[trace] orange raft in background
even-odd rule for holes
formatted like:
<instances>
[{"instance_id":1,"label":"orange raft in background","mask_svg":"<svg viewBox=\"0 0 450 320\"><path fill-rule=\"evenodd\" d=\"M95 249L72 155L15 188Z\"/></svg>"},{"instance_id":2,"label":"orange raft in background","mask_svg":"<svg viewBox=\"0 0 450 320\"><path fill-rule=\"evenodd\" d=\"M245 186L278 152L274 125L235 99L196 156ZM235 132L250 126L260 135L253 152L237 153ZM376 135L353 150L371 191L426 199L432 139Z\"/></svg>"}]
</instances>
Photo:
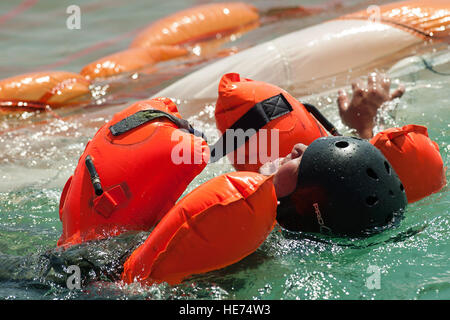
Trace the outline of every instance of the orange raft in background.
<instances>
[{"instance_id":1,"label":"orange raft in background","mask_svg":"<svg viewBox=\"0 0 450 320\"><path fill-rule=\"evenodd\" d=\"M60 71L54 71L50 72L40 72L30 73L4 79L0 81L0 112L6 112L38 110L44 110L48 106L55 108L79 103L89 101L90 97L90 82L80 75L75 73Z\"/></svg>"},{"instance_id":2,"label":"orange raft in background","mask_svg":"<svg viewBox=\"0 0 450 320\"><path fill-rule=\"evenodd\" d=\"M97 60L85 66L79 73L88 79L103 78L112 76L123 73L141 69L145 67L150 67L158 62L167 60L186 55L189 52L185 49L177 46L156 46L158 47L140 48L133 48L118 52Z\"/></svg>"},{"instance_id":3,"label":"orange raft in background","mask_svg":"<svg viewBox=\"0 0 450 320\"><path fill-rule=\"evenodd\" d=\"M158 224L143 244L134 251L125 263L122 278L126 283L137 281L147 284L166 282L170 284L177 284L191 275L203 273L222 268L237 262L256 250L268 236L275 224L277 200L271 177L267 177L256 173L244 172L234 172L219 176L199 186L181 200Z\"/></svg>"},{"instance_id":4,"label":"orange raft in background","mask_svg":"<svg viewBox=\"0 0 450 320\"><path fill-rule=\"evenodd\" d=\"M83 67L79 74L61 71L49 71L26 74L0 80L0 112L5 113L16 111L44 110L49 106L53 108L89 102L91 97L89 88L91 81L97 78L104 78L148 67L150 71L156 63L188 55L190 52L187 47L178 46L186 44L197 44L203 41L215 39L216 34L226 34L232 32L244 32L259 26L259 15L257 9L253 6L248 4L230 2L201 5L178 12L154 22L137 36L130 48L99 59Z\"/></svg>"},{"instance_id":5,"label":"orange raft in background","mask_svg":"<svg viewBox=\"0 0 450 320\"><path fill-rule=\"evenodd\" d=\"M72 176L65 185L61 196L59 212L63 227L63 232L58 242L58 246L75 244L116 235L128 230L149 230L170 210L192 180L203 170L209 159L209 148L204 140L179 128L178 120L180 116L175 105L170 99L158 98L150 100L138 102L113 116L112 120L100 128L94 137L87 145ZM182 156L185 161L174 162L174 156ZM173 155L173 150L179 150L188 154Z\"/></svg>"},{"instance_id":6,"label":"orange raft in background","mask_svg":"<svg viewBox=\"0 0 450 320\"><path fill-rule=\"evenodd\" d=\"M241 2L228 2L224 3L217 3L202 5L187 9L173 14L167 17L154 22L148 27L136 36L130 47L146 47L158 45L177 45L189 42L199 42L220 33L230 32L250 24L258 23L259 19L259 14L257 9L252 5Z\"/></svg>"},{"instance_id":7,"label":"orange raft in background","mask_svg":"<svg viewBox=\"0 0 450 320\"><path fill-rule=\"evenodd\" d=\"M260 130L234 152L228 154L229 159L238 171L250 171L257 172L263 163L274 160L279 157L283 157L290 153L295 144L300 143L308 145L317 138L327 136L326 131L306 109L302 104L283 89L265 82L242 78L237 73L229 73L222 77L219 86L219 95L216 103L215 116L217 128L224 135L227 129L240 129L243 118L249 116L249 122L254 123L260 121L253 115L261 113L255 109L264 110L263 118L273 119L260 128L268 130L262 139ZM272 144L271 134L272 130L278 130L279 139ZM273 117L274 112L280 112L279 116ZM263 160L263 155L268 157ZM256 147L251 149L250 145Z\"/></svg>"},{"instance_id":8,"label":"orange raft in background","mask_svg":"<svg viewBox=\"0 0 450 320\"><path fill-rule=\"evenodd\" d=\"M258 11L254 6L239 2L231 3L217 3L202 5L180 11L152 23L137 35L129 49L119 52L97 60L87 65L82 69L81 74L89 79L102 78L133 71L146 67L150 67L159 62L187 55L191 52L180 45L193 44L198 44L204 41L214 39L217 34L227 34L259 27L259 16Z\"/></svg>"},{"instance_id":9,"label":"orange raft in background","mask_svg":"<svg viewBox=\"0 0 450 320\"><path fill-rule=\"evenodd\" d=\"M441 190L446 184L445 170L443 166L443 161L437 143L431 140L428 135L427 128L419 125L407 125L400 128L391 128L377 134L370 142L381 151L391 164L397 173L404 186L409 204Z\"/></svg>"}]
</instances>

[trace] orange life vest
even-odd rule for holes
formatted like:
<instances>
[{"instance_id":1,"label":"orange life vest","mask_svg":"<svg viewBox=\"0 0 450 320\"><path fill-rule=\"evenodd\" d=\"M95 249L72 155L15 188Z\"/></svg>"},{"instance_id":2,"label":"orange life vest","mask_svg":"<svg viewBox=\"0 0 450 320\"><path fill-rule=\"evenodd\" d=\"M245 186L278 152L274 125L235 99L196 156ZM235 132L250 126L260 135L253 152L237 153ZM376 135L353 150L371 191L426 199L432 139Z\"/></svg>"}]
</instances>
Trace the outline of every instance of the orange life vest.
<instances>
[{"instance_id":1,"label":"orange life vest","mask_svg":"<svg viewBox=\"0 0 450 320\"><path fill-rule=\"evenodd\" d=\"M63 227L63 232L57 245L69 245L116 235L127 230L149 230L170 210L192 180L203 170L209 159L209 148L203 139L183 130L178 130L183 123L175 105L169 98L157 98L151 100L138 102L113 116L112 120L99 129L94 138L90 141L81 157L73 175L66 183L61 198L59 212ZM163 111L162 116L154 118L146 116ZM178 151L185 154L174 154L174 149ZM181 161L174 158L182 156Z\"/></svg>"},{"instance_id":2,"label":"orange life vest","mask_svg":"<svg viewBox=\"0 0 450 320\"><path fill-rule=\"evenodd\" d=\"M170 284L177 284L190 275L203 273L222 268L237 262L256 250L266 238L273 228L275 224L277 200L271 177L249 172L235 172L218 176L200 186L187 195L162 219L142 245L135 250L125 263L122 278L125 282L130 283L136 280L147 284L164 281Z\"/></svg>"},{"instance_id":3,"label":"orange life vest","mask_svg":"<svg viewBox=\"0 0 450 320\"><path fill-rule=\"evenodd\" d=\"M417 125L407 125L400 128L391 128L377 134L370 142L381 151L391 164L398 175L404 186L407 197L409 203L415 202L440 190L446 185L445 171L437 143L430 139L426 127Z\"/></svg>"},{"instance_id":4,"label":"orange life vest","mask_svg":"<svg viewBox=\"0 0 450 320\"><path fill-rule=\"evenodd\" d=\"M257 172L260 166L266 162L274 160L279 157L283 157L290 153L295 144L300 143L308 145L316 139L327 135L325 130L307 110L301 103L284 90L278 87L264 82L241 78L239 74L230 73L223 76L219 85L219 95L217 100L215 112L216 124L219 131L226 137L226 131L230 129L237 133L237 129L254 128L255 123L261 125L256 128L257 133L252 136L234 152L228 154L229 159L238 171L252 171ZM215 155L212 150L212 159Z\"/></svg>"}]
</instances>

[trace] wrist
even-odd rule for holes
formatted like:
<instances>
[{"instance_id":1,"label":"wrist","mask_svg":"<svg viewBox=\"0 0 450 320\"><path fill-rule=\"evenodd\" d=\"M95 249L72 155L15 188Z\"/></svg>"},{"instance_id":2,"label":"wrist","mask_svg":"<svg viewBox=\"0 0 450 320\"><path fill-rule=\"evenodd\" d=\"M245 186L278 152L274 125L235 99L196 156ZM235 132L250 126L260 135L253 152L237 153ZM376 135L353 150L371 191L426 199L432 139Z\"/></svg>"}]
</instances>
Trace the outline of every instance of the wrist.
<instances>
[{"instance_id":1,"label":"wrist","mask_svg":"<svg viewBox=\"0 0 450 320\"><path fill-rule=\"evenodd\" d=\"M371 139L373 136L373 127L371 126L366 128L356 129L356 130L359 136L364 139Z\"/></svg>"}]
</instances>

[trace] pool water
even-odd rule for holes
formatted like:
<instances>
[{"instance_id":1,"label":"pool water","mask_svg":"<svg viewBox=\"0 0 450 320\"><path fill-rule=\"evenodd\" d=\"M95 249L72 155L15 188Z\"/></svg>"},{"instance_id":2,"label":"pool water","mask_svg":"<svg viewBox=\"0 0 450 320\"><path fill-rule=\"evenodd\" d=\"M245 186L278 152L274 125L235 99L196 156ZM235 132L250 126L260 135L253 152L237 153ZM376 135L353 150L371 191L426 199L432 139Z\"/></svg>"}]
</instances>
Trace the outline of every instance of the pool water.
<instances>
[{"instance_id":1,"label":"pool water","mask_svg":"<svg viewBox=\"0 0 450 320\"><path fill-rule=\"evenodd\" d=\"M58 215L59 199L64 183L73 172L86 143L114 113L135 101L153 95L161 88L190 71L211 62L196 61L181 70L172 64L166 64L167 69L143 77L137 82L128 78L101 83L95 88L98 99L91 105L78 110L58 111L61 118L44 115L25 114L0 119L0 299L272 299L450 299L450 227L449 218L450 196L448 186L439 192L408 206L404 219L398 227L366 239L344 239L312 234L286 232L277 226L257 251L234 265L202 275L197 275L176 286L164 284L150 286L126 285L100 278L78 290L70 290L59 282L39 279L40 262L36 257L55 247L62 230ZM137 30L152 21L171 13L207 1L148 1L128 0L78 1L82 14L81 30L69 30L65 27L66 9L72 1L27 1L31 6L1 26L0 37L5 49L0 54L0 78L35 70L56 69L78 72L87 62L125 48ZM378 124L377 130L414 123L427 126L430 137L438 143L446 167L450 162L450 89L450 49L441 46L437 52L432 52L425 57L439 73L429 71L419 59L409 59L389 72L395 85L401 81L408 89L402 98L390 103L382 114L384 121ZM286 20L268 25L244 35L226 46L243 49L277 36L330 19L344 13L366 8L371 1L343 1L343 8L306 18ZM326 93L297 97L319 107L341 132L351 134L339 120L336 104L337 88ZM233 170L229 164L211 164L193 181L184 194L215 176ZM203 118L211 118L214 106L212 102L203 104L202 116L188 119L201 123ZM19 5L22 1L0 2L0 17ZM271 8L275 1L250 1L260 8ZM276 6L292 5L298 1L276 1ZM108 255L99 246L95 255L102 256ZM205 125L206 133L212 135L216 129ZM304 1L305 6L318 2Z\"/></svg>"}]
</instances>

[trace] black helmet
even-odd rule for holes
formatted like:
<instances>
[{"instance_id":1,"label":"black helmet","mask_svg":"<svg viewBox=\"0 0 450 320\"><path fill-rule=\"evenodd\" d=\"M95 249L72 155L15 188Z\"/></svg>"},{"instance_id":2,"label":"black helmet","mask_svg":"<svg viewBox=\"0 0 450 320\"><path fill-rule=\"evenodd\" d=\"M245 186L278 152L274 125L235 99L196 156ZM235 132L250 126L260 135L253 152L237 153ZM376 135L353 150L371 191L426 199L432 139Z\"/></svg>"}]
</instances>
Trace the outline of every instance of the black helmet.
<instances>
[{"instance_id":1,"label":"black helmet","mask_svg":"<svg viewBox=\"0 0 450 320\"><path fill-rule=\"evenodd\" d=\"M277 221L283 227L292 231L322 232L337 235L360 236L382 231L400 217L407 203L404 188L396 173L381 152L367 141L353 137L340 137L320 138L311 143L306 150L300 163L297 188L291 195L279 199L280 203L277 210Z\"/></svg>"}]
</instances>

